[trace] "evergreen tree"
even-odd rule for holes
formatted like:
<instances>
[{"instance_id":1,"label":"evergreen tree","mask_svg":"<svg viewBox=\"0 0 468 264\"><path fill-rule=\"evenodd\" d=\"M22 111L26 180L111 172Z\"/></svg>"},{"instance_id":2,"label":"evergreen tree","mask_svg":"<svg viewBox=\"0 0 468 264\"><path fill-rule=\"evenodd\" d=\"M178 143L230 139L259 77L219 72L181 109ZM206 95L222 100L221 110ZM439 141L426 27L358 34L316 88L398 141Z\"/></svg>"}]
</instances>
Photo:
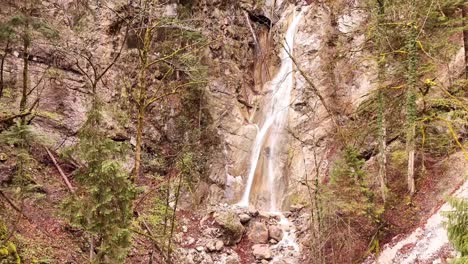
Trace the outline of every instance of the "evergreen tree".
<instances>
[{"instance_id":1,"label":"evergreen tree","mask_svg":"<svg viewBox=\"0 0 468 264\"><path fill-rule=\"evenodd\" d=\"M453 207L453 211L446 212L448 237L454 246L456 250L460 253L460 257L454 260L453 264L463 264L468 263L468 200L461 198L455 198L453 197L449 199L449 204Z\"/></svg>"},{"instance_id":2,"label":"evergreen tree","mask_svg":"<svg viewBox=\"0 0 468 264\"><path fill-rule=\"evenodd\" d=\"M132 205L137 191L129 179L129 175L122 167L121 157L124 152L124 145L107 138L101 127L102 118L99 99L95 98L87 120L79 134L80 142L71 149L77 158L83 161L86 165L77 171L76 178L80 184L78 191L67 204L72 222L82 228L88 233L90 241L90 258L93 263L123 263L131 243L131 235L129 228L132 218ZM97 254L94 259L94 243Z\"/></svg>"}]
</instances>

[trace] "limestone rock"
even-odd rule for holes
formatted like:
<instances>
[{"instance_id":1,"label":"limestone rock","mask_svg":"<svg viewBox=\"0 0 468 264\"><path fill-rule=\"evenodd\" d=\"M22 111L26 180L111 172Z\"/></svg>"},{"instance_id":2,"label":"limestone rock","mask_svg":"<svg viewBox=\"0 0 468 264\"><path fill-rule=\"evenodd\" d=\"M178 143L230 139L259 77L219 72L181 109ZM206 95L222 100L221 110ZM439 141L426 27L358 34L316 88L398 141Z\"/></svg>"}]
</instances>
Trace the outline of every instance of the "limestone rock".
<instances>
[{"instance_id":1,"label":"limestone rock","mask_svg":"<svg viewBox=\"0 0 468 264\"><path fill-rule=\"evenodd\" d=\"M259 211L257 209L253 208L249 208L249 215L253 217L257 217L259 215Z\"/></svg>"},{"instance_id":2,"label":"limestone rock","mask_svg":"<svg viewBox=\"0 0 468 264\"><path fill-rule=\"evenodd\" d=\"M244 228L240 221L239 217L235 213L231 212L217 212L214 216L216 223L222 228L223 232L224 244L228 246L238 244L242 238L244 232Z\"/></svg>"},{"instance_id":3,"label":"limestone rock","mask_svg":"<svg viewBox=\"0 0 468 264\"><path fill-rule=\"evenodd\" d=\"M271 260L272 258L272 253L268 245L266 244L257 244L252 246L253 254L256 259L260 259Z\"/></svg>"},{"instance_id":4,"label":"limestone rock","mask_svg":"<svg viewBox=\"0 0 468 264\"><path fill-rule=\"evenodd\" d=\"M268 229L269 237L277 241L281 241L283 237L283 232L281 228L275 225L270 225Z\"/></svg>"},{"instance_id":5,"label":"limestone rock","mask_svg":"<svg viewBox=\"0 0 468 264\"><path fill-rule=\"evenodd\" d=\"M227 256L225 260L225 264L240 264L240 260L238 255L236 254L232 254L228 256Z\"/></svg>"},{"instance_id":6,"label":"limestone rock","mask_svg":"<svg viewBox=\"0 0 468 264\"><path fill-rule=\"evenodd\" d=\"M197 246L196 249L198 252L202 252L206 249L202 246Z\"/></svg>"},{"instance_id":7,"label":"limestone rock","mask_svg":"<svg viewBox=\"0 0 468 264\"><path fill-rule=\"evenodd\" d=\"M256 244L263 243L267 243L268 241L268 230L265 224L261 222L255 222L251 227L249 231L248 236L249 240Z\"/></svg>"},{"instance_id":8,"label":"limestone rock","mask_svg":"<svg viewBox=\"0 0 468 264\"><path fill-rule=\"evenodd\" d=\"M243 213L239 215L240 221L243 225L244 224L248 223L251 219L251 217L247 214Z\"/></svg>"},{"instance_id":9,"label":"limestone rock","mask_svg":"<svg viewBox=\"0 0 468 264\"><path fill-rule=\"evenodd\" d=\"M222 250L224 246L224 242L221 240L212 240L207 243L206 248L207 248L209 252L218 252Z\"/></svg>"},{"instance_id":10,"label":"limestone rock","mask_svg":"<svg viewBox=\"0 0 468 264\"><path fill-rule=\"evenodd\" d=\"M212 264L213 262L213 258L212 260L211 256L204 251L198 252L197 250L193 249L191 249L187 255L184 260L184 263L191 264Z\"/></svg>"}]
</instances>

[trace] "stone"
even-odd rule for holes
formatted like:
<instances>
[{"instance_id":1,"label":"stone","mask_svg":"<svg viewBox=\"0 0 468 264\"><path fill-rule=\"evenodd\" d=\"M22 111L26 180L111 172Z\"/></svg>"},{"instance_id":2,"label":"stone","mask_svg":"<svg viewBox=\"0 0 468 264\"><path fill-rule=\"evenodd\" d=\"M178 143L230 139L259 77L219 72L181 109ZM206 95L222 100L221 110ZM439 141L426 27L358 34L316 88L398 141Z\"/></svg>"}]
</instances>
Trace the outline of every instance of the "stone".
<instances>
[{"instance_id":1,"label":"stone","mask_svg":"<svg viewBox=\"0 0 468 264\"><path fill-rule=\"evenodd\" d=\"M190 245L194 243L195 243L195 239L193 237L189 237L185 240L185 244L188 245Z\"/></svg>"},{"instance_id":2,"label":"stone","mask_svg":"<svg viewBox=\"0 0 468 264\"><path fill-rule=\"evenodd\" d=\"M239 215L240 221L242 224L246 224L247 223L251 220L251 216L247 214L243 213Z\"/></svg>"},{"instance_id":3,"label":"stone","mask_svg":"<svg viewBox=\"0 0 468 264\"><path fill-rule=\"evenodd\" d=\"M188 231L188 227L184 225L183 227L182 225L182 231L183 233L187 233Z\"/></svg>"},{"instance_id":4,"label":"stone","mask_svg":"<svg viewBox=\"0 0 468 264\"><path fill-rule=\"evenodd\" d=\"M272 258L272 253L268 245L266 244L256 244L252 246L253 254L256 259L260 259L271 260Z\"/></svg>"},{"instance_id":5,"label":"stone","mask_svg":"<svg viewBox=\"0 0 468 264\"><path fill-rule=\"evenodd\" d=\"M197 246L196 249L198 252L202 252L206 249L202 246Z\"/></svg>"},{"instance_id":6,"label":"stone","mask_svg":"<svg viewBox=\"0 0 468 264\"><path fill-rule=\"evenodd\" d=\"M275 225L270 225L268 229L269 237L277 241L281 241L283 237L283 230L279 227Z\"/></svg>"},{"instance_id":7,"label":"stone","mask_svg":"<svg viewBox=\"0 0 468 264\"><path fill-rule=\"evenodd\" d=\"M221 240L211 240L206 244L206 248L207 248L209 252L218 252L222 250L224 246L224 242Z\"/></svg>"},{"instance_id":8,"label":"stone","mask_svg":"<svg viewBox=\"0 0 468 264\"><path fill-rule=\"evenodd\" d=\"M301 211L304 207L304 205L300 204L294 204L296 205L291 205L291 212L297 212Z\"/></svg>"},{"instance_id":9,"label":"stone","mask_svg":"<svg viewBox=\"0 0 468 264\"><path fill-rule=\"evenodd\" d=\"M256 244L267 243L268 241L268 230L265 224L261 222L255 222L250 228L248 235L249 240Z\"/></svg>"},{"instance_id":10,"label":"stone","mask_svg":"<svg viewBox=\"0 0 468 264\"><path fill-rule=\"evenodd\" d=\"M0 161L3 162L7 161L8 159L8 155L5 153L0 153Z\"/></svg>"},{"instance_id":11,"label":"stone","mask_svg":"<svg viewBox=\"0 0 468 264\"><path fill-rule=\"evenodd\" d=\"M240 264L239 256L236 254L231 255L227 256L225 260L225 264Z\"/></svg>"},{"instance_id":12,"label":"stone","mask_svg":"<svg viewBox=\"0 0 468 264\"><path fill-rule=\"evenodd\" d=\"M215 244L215 249L216 251L220 251L222 250L224 246L224 242L221 240L217 240Z\"/></svg>"},{"instance_id":13,"label":"stone","mask_svg":"<svg viewBox=\"0 0 468 264\"><path fill-rule=\"evenodd\" d=\"M271 244L277 244L278 242L278 241L274 239L270 239L269 242Z\"/></svg>"},{"instance_id":14,"label":"stone","mask_svg":"<svg viewBox=\"0 0 468 264\"><path fill-rule=\"evenodd\" d=\"M203 251L201 252L196 251L198 250L191 249L186 256L183 263L190 264L213 264L213 261L210 255Z\"/></svg>"},{"instance_id":15,"label":"stone","mask_svg":"<svg viewBox=\"0 0 468 264\"><path fill-rule=\"evenodd\" d=\"M222 228L224 244L228 246L234 245L240 242L242 238L244 232L244 228L240 221L239 217L235 213L229 212L218 212L214 214L214 219L217 224Z\"/></svg>"},{"instance_id":16,"label":"stone","mask_svg":"<svg viewBox=\"0 0 468 264\"><path fill-rule=\"evenodd\" d=\"M253 217L257 217L259 215L259 211L257 209L253 208L249 208L249 212L248 210L249 215Z\"/></svg>"},{"instance_id":17,"label":"stone","mask_svg":"<svg viewBox=\"0 0 468 264\"><path fill-rule=\"evenodd\" d=\"M264 259L260 261L262 262L260 263L264 264L268 264L269 262L269 261Z\"/></svg>"}]
</instances>

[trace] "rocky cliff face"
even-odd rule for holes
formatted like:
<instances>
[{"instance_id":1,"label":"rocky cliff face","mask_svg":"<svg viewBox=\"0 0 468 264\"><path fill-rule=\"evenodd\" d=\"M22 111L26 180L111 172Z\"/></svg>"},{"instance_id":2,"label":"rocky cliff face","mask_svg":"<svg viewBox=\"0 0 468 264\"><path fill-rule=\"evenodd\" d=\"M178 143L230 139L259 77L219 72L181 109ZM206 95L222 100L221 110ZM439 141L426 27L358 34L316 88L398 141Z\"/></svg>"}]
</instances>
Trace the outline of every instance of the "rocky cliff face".
<instances>
[{"instance_id":1,"label":"rocky cliff face","mask_svg":"<svg viewBox=\"0 0 468 264\"><path fill-rule=\"evenodd\" d=\"M272 253L285 255L296 251L274 246L282 240L281 218L274 215L263 215L256 210L241 209L228 206L239 201L245 186L253 144L258 131L257 125L270 91L266 87L278 70L280 63L278 56L285 31L289 24L294 10L303 9L303 18L298 25L294 48L294 85L290 107L281 167L283 177L277 182L282 194L280 205L294 225L285 229L296 229L301 250L309 245L313 231L310 225L310 212L304 208L310 206L311 182L316 179L325 184L329 183L332 165L340 156L343 150L339 144L348 131L360 131L352 121L359 119L356 113L373 95L377 88L377 63L367 43L366 33L370 15L366 10L364 1L340 1L333 3L326 1L226 1L210 0L184 1L180 0L161 5L159 12L165 17L185 16L194 21L192 30L209 40L201 53L202 64L207 67L207 83L196 96L198 123L206 132L200 137L208 143L197 151L203 153L194 186L184 189L180 208L185 213L195 205L201 210L182 216L181 225L191 230L179 232L177 241L181 248L177 253L180 260L189 263L248 263L255 260L267 262L273 259ZM45 10L41 16L50 20L61 31L62 37L43 45L40 41L31 48L30 57L31 86L38 86L29 99L29 103L37 102L36 116L31 122L36 131L45 137L53 150L60 152L78 141L77 134L84 122L91 103L90 83L109 65L115 63L104 77L95 82L104 102L105 127L110 138L135 145L135 114L129 100L129 92L134 85L138 54L132 41L124 32L113 32L123 15L131 14L116 1L107 3L103 6L85 1L68 0L64 1L45 1ZM174 173L174 160L170 158L160 161L161 156L172 156L181 149L175 148L189 136L191 128L180 126L178 117L187 115L194 110L184 104L184 98L175 96L152 108L147 116L143 135L146 158L143 185L153 173L170 178ZM22 51L20 45L13 45L7 51L4 72L9 89L1 100L0 111L5 116L17 113L20 91L14 89L22 80ZM463 73L463 49L459 48L447 68L437 65L441 83L448 83ZM370 171L376 171L376 141L363 136L364 147L359 150ZM307 260L309 253L293 254L276 263ZM425 209L426 216L442 199L439 194ZM435 172L452 174L442 168L442 160L433 161ZM133 249L131 261L144 261L137 254L146 249ZM399 149L404 142L394 137L389 148ZM445 193L455 186L439 186L432 194ZM126 165L129 172L134 166L130 156ZM150 162L155 160L169 166L163 168ZM126 6L129 10L137 9L138 5L134 3ZM263 187L259 183L253 192L261 192ZM373 188L378 185L376 177L370 182ZM460 175L446 178L460 181ZM5 16L9 9L3 9L0 13ZM400 229L407 233L409 224ZM367 243L367 238L360 237L360 242ZM0 183L9 181L0 176ZM165 31L157 37L164 38ZM148 183L148 189L156 187ZM2 167L0 173L8 170Z\"/></svg>"},{"instance_id":2,"label":"rocky cliff face","mask_svg":"<svg viewBox=\"0 0 468 264\"><path fill-rule=\"evenodd\" d=\"M343 124L349 114L355 110L375 86L375 63L371 60L365 59L371 54L363 48L365 40L363 27L368 15L359 10L359 2L351 3L337 13L325 4L313 2L304 14L304 19L300 22L296 37L295 54L296 69L294 73L296 83L293 94L288 130L290 134L284 172L286 176L283 180L289 194L284 199L284 204L287 208L293 193L300 197L301 184L306 179L315 177L318 168L321 174L328 170L328 165L333 158L334 146L332 137L335 127ZM250 161L250 149L256 134L255 119L264 106L260 103L266 91L262 91L262 85L253 86L250 82L250 86L244 87L241 94L249 104L247 105L232 100L228 103L221 99L227 96L216 89L212 89L213 103L218 108L216 112L226 114L218 129L224 140L223 156L214 164L210 178L222 185L228 184L226 199L232 202L239 198ZM262 48L264 52L277 53L281 48L281 37L288 20L283 19L275 23L270 34L271 38ZM269 72L259 83L263 84L274 76L277 60L264 61L257 59L254 72L260 67ZM284 3L274 6L265 6L265 10L272 10L280 17L287 18L295 7ZM224 87L218 79L211 83L217 87ZM329 109L329 113L323 105L318 95L322 97ZM249 71L242 74L253 76ZM331 115L336 115L334 122ZM248 34L243 37L252 38ZM213 187L216 193L220 191ZM260 25L259 33L263 30ZM308 84L307 79L313 82Z\"/></svg>"}]
</instances>

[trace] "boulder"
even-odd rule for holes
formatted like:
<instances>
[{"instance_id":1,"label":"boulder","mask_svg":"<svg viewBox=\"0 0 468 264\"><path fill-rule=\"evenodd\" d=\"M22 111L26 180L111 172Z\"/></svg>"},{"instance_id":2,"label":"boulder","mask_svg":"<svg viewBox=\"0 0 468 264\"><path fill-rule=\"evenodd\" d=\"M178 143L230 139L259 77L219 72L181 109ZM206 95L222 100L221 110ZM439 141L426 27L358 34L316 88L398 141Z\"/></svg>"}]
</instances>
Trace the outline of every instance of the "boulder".
<instances>
[{"instance_id":1,"label":"boulder","mask_svg":"<svg viewBox=\"0 0 468 264\"><path fill-rule=\"evenodd\" d=\"M226 257L225 262L225 264L240 264L240 259L238 255L234 253L235 254L232 254Z\"/></svg>"},{"instance_id":2,"label":"boulder","mask_svg":"<svg viewBox=\"0 0 468 264\"><path fill-rule=\"evenodd\" d=\"M248 235L249 240L256 244L260 244L269 242L268 241L268 230L265 224L261 222L255 222L250 228Z\"/></svg>"},{"instance_id":3,"label":"boulder","mask_svg":"<svg viewBox=\"0 0 468 264\"><path fill-rule=\"evenodd\" d=\"M247 223L251 220L251 216L250 216L247 214L243 213L239 215L240 221L242 224L246 224Z\"/></svg>"},{"instance_id":4,"label":"boulder","mask_svg":"<svg viewBox=\"0 0 468 264\"><path fill-rule=\"evenodd\" d=\"M253 217L257 217L259 215L259 211L257 209L253 208L249 208L249 215Z\"/></svg>"},{"instance_id":5,"label":"boulder","mask_svg":"<svg viewBox=\"0 0 468 264\"><path fill-rule=\"evenodd\" d=\"M206 244L206 248L207 248L209 252L218 252L222 250L224 246L224 242L221 240L211 240Z\"/></svg>"},{"instance_id":6,"label":"boulder","mask_svg":"<svg viewBox=\"0 0 468 264\"><path fill-rule=\"evenodd\" d=\"M234 245L240 242L242 238L244 232L244 228L240 221L239 217L235 213L229 212L217 212L214 216L215 222L222 228L224 244L228 246Z\"/></svg>"},{"instance_id":7,"label":"boulder","mask_svg":"<svg viewBox=\"0 0 468 264\"><path fill-rule=\"evenodd\" d=\"M252 246L253 254L255 258L261 260L261 259L270 260L272 259L272 253L268 245L266 244L257 244Z\"/></svg>"},{"instance_id":8,"label":"boulder","mask_svg":"<svg viewBox=\"0 0 468 264\"><path fill-rule=\"evenodd\" d=\"M281 241L283 237L283 230L279 227L275 225L270 225L268 229L269 237L269 238L273 239L277 241Z\"/></svg>"}]
</instances>

